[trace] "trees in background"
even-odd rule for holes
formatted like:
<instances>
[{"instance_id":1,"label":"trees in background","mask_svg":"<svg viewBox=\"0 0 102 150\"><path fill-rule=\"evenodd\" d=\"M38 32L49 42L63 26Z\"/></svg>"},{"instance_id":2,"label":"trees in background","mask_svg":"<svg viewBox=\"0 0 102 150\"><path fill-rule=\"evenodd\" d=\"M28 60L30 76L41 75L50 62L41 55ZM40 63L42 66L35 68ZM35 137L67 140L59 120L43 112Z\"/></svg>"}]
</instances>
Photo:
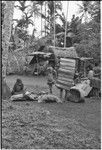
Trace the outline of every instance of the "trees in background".
<instances>
[{"instance_id":1,"label":"trees in background","mask_svg":"<svg viewBox=\"0 0 102 150\"><path fill-rule=\"evenodd\" d=\"M46 6L46 16L43 12L41 16L44 20L45 18L46 23L45 27L47 35L48 34L53 34L54 30L54 18L55 16L55 21L60 15L58 11L62 11L62 5L61 1L50 1L45 1L44 5ZM54 11L54 2L55 2L55 14ZM45 33L45 30L44 31Z\"/></svg>"},{"instance_id":2,"label":"trees in background","mask_svg":"<svg viewBox=\"0 0 102 150\"><path fill-rule=\"evenodd\" d=\"M65 33L65 29L66 19L62 9L62 5L61 1L56 1L55 4L55 12L54 9L54 1L29 1L29 5L27 5L26 1L18 1L18 5L14 6L17 8L22 12L22 16L19 20L14 20L14 22L16 21L16 25L15 27L13 26L12 28L15 32L11 32L12 34L16 33L20 39L22 39L26 44L27 42L31 44L38 43L32 41L38 41L35 38L34 34L36 30L34 25L35 23L35 17L41 17L44 21L45 28L44 31L43 30L41 31L46 33L47 39L46 37L45 43L47 43L46 39L47 40L51 41L48 43L51 45L54 38L54 16L56 21L55 26L56 42L56 46L63 47ZM82 1L82 5L79 5L79 13L81 13L81 17L76 17L74 14L72 17L71 22L67 22L67 33L70 28L74 34L73 38L72 36L73 45L75 45L78 53L80 56L93 57L94 59L95 60L100 61L100 12L100 1ZM31 23L34 28L31 36L28 34L27 29ZM3 13L5 9L5 3L3 3L2 7ZM39 8L41 8L45 7L46 13ZM2 12L2 22L3 24L4 15ZM58 18L61 22L61 25L57 20ZM89 14L90 16L90 20L87 19ZM83 21L82 17L83 19L84 17L84 23ZM15 49L17 48L16 46Z\"/></svg>"},{"instance_id":3,"label":"trees in background","mask_svg":"<svg viewBox=\"0 0 102 150\"><path fill-rule=\"evenodd\" d=\"M42 14L42 9L44 2L45 1L38 1L37 4L41 6L41 16ZM41 17L41 37L42 35L42 15Z\"/></svg>"},{"instance_id":4,"label":"trees in background","mask_svg":"<svg viewBox=\"0 0 102 150\"><path fill-rule=\"evenodd\" d=\"M77 51L80 56L93 57L95 62L100 62L101 60L101 50L100 33L100 3L99 1L95 2L97 1L93 1L91 2L90 0L90 5L88 5L88 6L92 5L91 6L90 12L91 20L87 22L87 20L84 24L84 22L79 25L77 33L78 33L76 37L79 40L74 42L78 44L76 44L75 43ZM87 9L89 10L88 7Z\"/></svg>"},{"instance_id":5,"label":"trees in background","mask_svg":"<svg viewBox=\"0 0 102 150\"><path fill-rule=\"evenodd\" d=\"M92 1L82 1L82 4L80 6L78 3L79 9L78 13L81 15L80 18L82 20L84 20L85 24L88 20L88 16L89 18L92 10Z\"/></svg>"}]
</instances>

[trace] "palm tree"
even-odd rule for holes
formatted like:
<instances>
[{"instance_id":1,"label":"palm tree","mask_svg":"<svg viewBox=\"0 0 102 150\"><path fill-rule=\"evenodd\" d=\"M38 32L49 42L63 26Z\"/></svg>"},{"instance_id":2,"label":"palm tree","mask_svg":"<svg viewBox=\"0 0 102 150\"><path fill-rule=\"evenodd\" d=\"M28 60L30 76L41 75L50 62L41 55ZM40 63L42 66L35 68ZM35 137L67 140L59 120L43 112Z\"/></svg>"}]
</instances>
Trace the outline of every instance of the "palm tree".
<instances>
[{"instance_id":1,"label":"palm tree","mask_svg":"<svg viewBox=\"0 0 102 150\"><path fill-rule=\"evenodd\" d=\"M27 5L26 6L26 1L19 1L19 4L21 5L15 5L15 8L18 8L22 13L22 18L20 20L16 19L13 20L17 22L17 26L23 28L25 27L27 29L29 24L32 24L33 26L33 21L31 19L32 15L30 11L29 13L29 9L26 13L26 9L30 8L28 7L30 6L31 8L31 5Z\"/></svg>"},{"instance_id":2,"label":"palm tree","mask_svg":"<svg viewBox=\"0 0 102 150\"><path fill-rule=\"evenodd\" d=\"M60 16L58 12L56 11L59 10L61 11L62 9L62 5L61 1L56 1L55 4L55 12L54 9L54 1L46 1L47 8L46 11L47 9L46 15L42 14L42 18L46 20L46 24L45 29L51 32L49 33L52 34L54 29L54 18L55 16L55 20L58 16Z\"/></svg>"},{"instance_id":3,"label":"palm tree","mask_svg":"<svg viewBox=\"0 0 102 150\"><path fill-rule=\"evenodd\" d=\"M25 12L25 9L29 7L27 6L31 6L29 5L26 6L25 3L26 5L26 1L18 1L20 5L16 5L13 7L17 8L23 12Z\"/></svg>"},{"instance_id":4,"label":"palm tree","mask_svg":"<svg viewBox=\"0 0 102 150\"><path fill-rule=\"evenodd\" d=\"M33 28L32 39L36 30L35 27L35 18L40 16L40 9L39 9L37 1L31 1L32 4L29 10L30 14L32 14L33 18L33 22L34 30Z\"/></svg>"},{"instance_id":5,"label":"palm tree","mask_svg":"<svg viewBox=\"0 0 102 150\"><path fill-rule=\"evenodd\" d=\"M11 32L12 23L14 8L14 3L16 2L12 1L5 1L6 5L5 7L4 18L2 30L2 63L3 67L2 70L2 74L5 79L6 75L6 70L7 66L8 54L9 40L10 42Z\"/></svg>"},{"instance_id":6,"label":"palm tree","mask_svg":"<svg viewBox=\"0 0 102 150\"><path fill-rule=\"evenodd\" d=\"M100 3L101 5L100 1L94 1L92 5L93 7L91 15L92 19L99 23L100 23L101 19L100 20L101 16L101 12L100 14L101 10Z\"/></svg>"},{"instance_id":7,"label":"palm tree","mask_svg":"<svg viewBox=\"0 0 102 150\"><path fill-rule=\"evenodd\" d=\"M38 3L41 7L41 37L42 35L42 8L44 1L38 1Z\"/></svg>"},{"instance_id":8,"label":"palm tree","mask_svg":"<svg viewBox=\"0 0 102 150\"><path fill-rule=\"evenodd\" d=\"M84 19L85 23L89 20L88 19L89 15L91 15L92 8L92 4L91 3L93 2L89 1L82 1L82 5L78 4L76 4L80 7L79 8L78 14L82 15L80 16L81 20Z\"/></svg>"}]
</instances>

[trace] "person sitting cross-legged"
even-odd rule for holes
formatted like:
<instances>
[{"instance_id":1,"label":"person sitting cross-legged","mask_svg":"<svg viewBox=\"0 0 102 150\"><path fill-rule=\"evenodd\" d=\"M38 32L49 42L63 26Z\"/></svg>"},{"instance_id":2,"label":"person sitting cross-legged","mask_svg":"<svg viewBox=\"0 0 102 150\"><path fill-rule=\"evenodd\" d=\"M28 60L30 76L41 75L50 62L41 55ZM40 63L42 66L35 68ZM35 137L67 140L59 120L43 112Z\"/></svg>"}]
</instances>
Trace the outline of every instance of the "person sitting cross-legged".
<instances>
[{"instance_id":1,"label":"person sitting cross-legged","mask_svg":"<svg viewBox=\"0 0 102 150\"><path fill-rule=\"evenodd\" d=\"M15 84L14 85L13 89L11 93L13 95L24 93L25 89L24 91L24 84L23 84L21 79L17 79Z\"/></svg>"}]
</instances>

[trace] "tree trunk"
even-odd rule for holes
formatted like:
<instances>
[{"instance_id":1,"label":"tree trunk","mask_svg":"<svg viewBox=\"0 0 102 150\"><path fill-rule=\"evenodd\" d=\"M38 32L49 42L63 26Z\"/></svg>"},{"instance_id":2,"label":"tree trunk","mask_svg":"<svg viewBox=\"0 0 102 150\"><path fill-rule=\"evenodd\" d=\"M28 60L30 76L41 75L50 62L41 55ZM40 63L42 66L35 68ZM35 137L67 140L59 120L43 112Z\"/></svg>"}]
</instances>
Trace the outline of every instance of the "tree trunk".
<instances>
[{"instance_id":1,"label":"tree trunk","mask_svg":"<svg viewBox=\"0 0 102 150\"><path fill-rule=\"evenodd\" d=\"M42 15L41 17L41 38L42 36ZM41 6L41 16L42 14L42 4Z\"/></svg>"},{"instance_id":2,"label":"tree trunk","mask_svg":"<svg viewBox=\"0 0 102 150\"><path fill-rule=\"evenodd\" d=\"M8 59L8 51L9 43L11 35L11 26L13 17L14 5L15 1L5 1L6 5L5 7L6 7L4 14L4 20L2 30L2 66L3 64L2 69L2 77L5 78L6 76L7 61Z\"/></svg>"},{"instance_id":3,"label":"tree trunk","mask_svg":"<svg viewBox=\"0 0 102 150\"><path fill-rule=\"evenodd\" d=\"M46 35L46 18L45 20L45 37ZM45 3L45 18L46 16L46 1Z\"/></svg>"}]
</instances>

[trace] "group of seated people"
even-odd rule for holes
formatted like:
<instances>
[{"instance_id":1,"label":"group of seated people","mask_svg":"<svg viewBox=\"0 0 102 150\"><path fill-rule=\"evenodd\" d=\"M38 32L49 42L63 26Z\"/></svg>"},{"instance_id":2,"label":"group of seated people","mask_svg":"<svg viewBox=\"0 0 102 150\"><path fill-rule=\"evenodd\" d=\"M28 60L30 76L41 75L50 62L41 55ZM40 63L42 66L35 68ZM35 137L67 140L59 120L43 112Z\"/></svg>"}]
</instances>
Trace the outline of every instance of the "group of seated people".
<instances>
[{"instance_id":1,"label":"group of seated people","mask_svg":"<svg viewBox=\"0 0 102 150\"><path fill-rule=\"evenodd\" d=\"M88 72L89 70L88 74L88 78L91 79L94 77L99 78L100 80L101 76L101 72L100 68L97 63L95 63L95 67L92 67L91 64L88 68Z\"/></svg>"},{"instance_id":2,"label":"group of seated people","mask_svg":"<svg viewBox=\"0 0 102 150\"><path fill-rule=\"evenodd\" d=\"M74 82L75 86L76 84L81 82L83 80L81 79L90 80L90 86L92 87L92 91L94 92L91 92L93 97L93 95L98 96L99 96L100 91L101 87L101 69L97 63L96 62L94 67L91 66L93 65L89 65L87 68L87 76L85 78L81 78L80 75L80 73L76 74L74 77Z\"/></svg>"},{"instance_id":3,"label":"group of seated people","mask_svg":"<svg viewBox=\"0 0 102 150\"><path fill-rule=\"evenodd\" d=\"M99 96L100 96L101 92L100 90L101 88L101 70L97 63L96 62L94 69L91 65L89 68L90 69L88 75L88 79L90 79L90 85L93 89L92 90L92 95Z\"/></svg>"}]
</instances>

